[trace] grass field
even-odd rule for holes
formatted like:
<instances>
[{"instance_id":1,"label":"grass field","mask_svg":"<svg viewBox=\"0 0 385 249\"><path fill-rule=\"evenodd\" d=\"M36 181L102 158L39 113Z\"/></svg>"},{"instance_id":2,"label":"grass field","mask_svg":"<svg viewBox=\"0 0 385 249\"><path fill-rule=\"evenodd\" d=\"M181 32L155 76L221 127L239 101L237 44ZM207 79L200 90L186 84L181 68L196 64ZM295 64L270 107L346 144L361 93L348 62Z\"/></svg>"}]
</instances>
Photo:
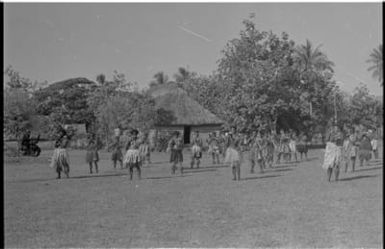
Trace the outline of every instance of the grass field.
<instances>
[{"instance_id":1,"label":"grass field","mask_svg":"<svg viewBox=\"0 0 385 249\"><path fill-rule=\"evenodd\" d=\"M157 153L152 155L153 165L143 168L143 179L130 182L126 170L113 170L109 153L100 152L99 174L90 175L84 159L85 151L70 151L71 163L70 179L55 180L56 174L48 165L52 151L44 151L39 158L24 157L18 162L9 162L4 165L5 177L5 247L41 247L242 247L298 247L379 248L383 246L383 208L382 201L383 167L382 160L372 161L369 166L360 168L354 173L341 173L341 181L328 183L321 167L323 150L311 150L309 154L309 161L277 165L263 174L251 174L248 163L242 165L242 180L238 182L232 181L231 169L223 165L212 165L206 154L201 169L186 169L184 176L171 176L168 155ZM185 153L185 166L188 166L188 153Z\"/></svg>"}]
</instances>

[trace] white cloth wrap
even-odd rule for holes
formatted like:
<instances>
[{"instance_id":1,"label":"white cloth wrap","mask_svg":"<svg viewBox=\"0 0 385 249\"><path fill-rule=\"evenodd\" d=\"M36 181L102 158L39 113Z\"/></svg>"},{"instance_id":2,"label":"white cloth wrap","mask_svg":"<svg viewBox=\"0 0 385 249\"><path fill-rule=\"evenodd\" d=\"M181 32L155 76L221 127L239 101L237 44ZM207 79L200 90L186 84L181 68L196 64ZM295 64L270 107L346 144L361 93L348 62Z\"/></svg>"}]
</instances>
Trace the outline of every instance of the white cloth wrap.
<instances>
[{"instance_id":1,"label":"white cloth wrap","mask_svg":"<svg viewBox=\"0 0 385 249\"><path fill-rule=\"evenodd\" d=\"M324 161L322 167L324 170L335 167L339 165L341 161L342 157L342 147L340 147L333 143L329 142L327 142L325 150Z\"/></svg>"},{"instance_id":2,"label":"white cloth wrap","mask_svg":"<svg viewBox=\"0 0 385 249\"><path fill-rule=\"evenodd\" d=\"M141 160L140 153L138 149L129 149L126 153L123 160L123 163L127 164L140 162Z\"/></svg>"}]
</instances>

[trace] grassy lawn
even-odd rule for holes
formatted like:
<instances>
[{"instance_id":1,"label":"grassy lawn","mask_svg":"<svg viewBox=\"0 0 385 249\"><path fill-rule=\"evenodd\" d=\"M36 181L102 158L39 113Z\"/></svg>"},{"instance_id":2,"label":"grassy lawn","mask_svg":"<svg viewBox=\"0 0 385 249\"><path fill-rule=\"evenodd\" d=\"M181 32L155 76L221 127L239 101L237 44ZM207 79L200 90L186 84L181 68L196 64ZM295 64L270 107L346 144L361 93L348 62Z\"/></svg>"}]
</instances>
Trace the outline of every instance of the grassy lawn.
<instances>
[{"instance_id":1,"label":"grassy lawn","mask_svg":"<svg viewBox=\"0 0 385 249\"><path fill-rule=\"evenodd\" d=\"M212 165L206 154L200 169L186 169L183 177L170 175L169 154L157 153L152 155L153 165L143 167L142 180L137 180L135 171L134 181L129 181L127 170L113 169L109 153L100 152L99 174L90 175L85 160L85 151L70 151L71 163L70 179L55 180L56 174L48 165L52 150L45 150L39 158L24 157L18 162L8 162L4 164L5 178L5 247L41 247L308 247L352 247L379 248L383 246L383 208L382 204L383 160L372 161L369 166L360 168L354 173L341 173L339 182L327 182L326 173L321 167L323 150L310 150L308 161L277 165L263 173L250 174L248 161L242 165L242 180L238 182L232 181L231 169L224 165ZM186 151L184 166L189 165L189 155Z\"/></svg>"}]
</instances>

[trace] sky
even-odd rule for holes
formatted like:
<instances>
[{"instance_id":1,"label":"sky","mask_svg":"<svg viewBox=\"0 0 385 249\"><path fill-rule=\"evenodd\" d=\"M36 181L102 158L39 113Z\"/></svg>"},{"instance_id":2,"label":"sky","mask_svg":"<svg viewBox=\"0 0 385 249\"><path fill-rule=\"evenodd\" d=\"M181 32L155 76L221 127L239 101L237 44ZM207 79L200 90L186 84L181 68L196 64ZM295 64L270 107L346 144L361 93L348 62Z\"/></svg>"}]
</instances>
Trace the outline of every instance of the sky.
<instances>
[{"instance_id":1,"label":"sky","mask_svg":"<svg viewBox=\"0 0 385 249\"><path fill-rule=\"evenodd\" d=\"M100 72L111 78L114 70L125 74L127 80L137 82L140 88L147 87L156 72L163 71L171 78L180 66L207 76L215 70L222 51L231 39L239 37L239 33L243 27L242 20L255 12L257 28L279 34L284 31L298 44L304 44L307 38L316 46L322 44L321 50L335 63L335 78L342 89L350 92L362 82L367 85L372 94L383 96L383 89L378 81L367 71L369 54L382 43L382 10L381 3L343 3L4 3L4 67L10 65L23 76L33 80L55 82L76 77L85 77L93 81Z\"/></svg>"}]
</instances>

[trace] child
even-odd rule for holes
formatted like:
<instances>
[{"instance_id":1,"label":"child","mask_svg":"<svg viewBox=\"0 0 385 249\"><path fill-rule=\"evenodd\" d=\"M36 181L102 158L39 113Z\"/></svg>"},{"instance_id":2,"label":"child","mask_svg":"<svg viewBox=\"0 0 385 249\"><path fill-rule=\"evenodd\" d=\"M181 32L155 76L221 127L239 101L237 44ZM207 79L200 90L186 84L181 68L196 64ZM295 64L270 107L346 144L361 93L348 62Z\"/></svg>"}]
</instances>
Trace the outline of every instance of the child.
<instances>
[{"instance_id":1,"label":"child","mask_svg":"<svg viewBox=\"0 0 385 249\"><path fill-rule=\"evenodd\" d=\"M199 136L199 132L197 131L196 130L195 135L192 140L192 146L191 151L192 149L192 154L190 168L194 168L193 167L196 161L197 164L197 168L199 168L200 164L200 160L202 156L202 148L203 144L202 140Z\"/></svg>"},{"instance_id":2,"label":"child","mask_svg":"<svg viewBox=\"0 0 385 249\"><path fill-rule=\"evenodd\" d=\"M277 158L277 162L275 163L279 164L282 156L284 157L287 161L290 156L289 138L285 133L284 130L280 130L279 145L278 153Z\"/></svg>"},{"instance_id":3,"label":"child","mask_svg":"<svg viewBox=\"0 0 385 249\"><path fill-rule=\"evenodd\" d=\"M371 159L372 145L369 137L368 134L364 133L362 136L359 144L358 153L359 158L360 162L360 167L363 167L364 165L364 161L366 162L365 164L367 165L369 160Z\"/></svg>"},{"instance_id":4,"label":"child","mask_svg":"<svg viewBox=\"0 0 385 249\"><path fill-rule=\"evenodd\" d=\"M225 163L229 163L232 169L233 176L233 180L240 180L240 169L242 157L240 150L240 137L237 135L235 127L232 127L231 132L228 136L227 142L226 145L227 149L226 150Z\"/></svg>"},{"instance_id":5,"label":"child","mask_svg":"<svg viewBox=\"0 0 385 249\"><path fill-rule=\"evenodd\" d=\"M297 157L297 150L296 145L297 147L297 141L296 141L297 139L296 134L293 132L290 137L289 145L290 151L290 158L294 158L293 157L294 154L295 162L298 162Z\"/></svg>"},{"instance_id":6,"label":"child","mask_svg":"<svg viewBox=\"0 0 385 249\"><path fill-rule=\"evenodd\" d=\"M97 162L99 161L99 157L98 152L97 143L95 134L90 134L88 144L86 156L86 161L89 165L90 170L90 174L94 173L92 172L93 165L94 163L95 167L96 173L98 173L98 166Z\"/></svg>"},{"instance_id":7,"label":"child","mask_svg":"<svg viewBox=\"0 0 385 249\"><path fill-rule=\"evenodd\" d=\"M251 151L251 173L254 173L254 169L256 162L260 168L260 173L264 173L263 168L264 170L265 166L263 154L264 147L263 140L260 133L258 132L252 144Z\"/></svg>"},{"instance_id":8,"label":"child","mask_svg":"<svg viewBox=\"0 0 385 249\"><path fill-rule=\"evenodd\" d=\"M212 156L213 164L218 164L220 163L219 158L220 150L219 146L219 142L215 132L213 132L209 139L208 143L209 145L209 150Z\"/></svg>"},{"instance_id":9,"label":"child","mask_svg":"<svg viewBox=\"0 0 385 249\"><path fill-rule=\"evenodd\" d=\"M351 162L352 166L352 172L356 171L355 170L355 164L357 152L356 140L356 136L355 136L352 131L351 134L348 136L346 138L344 142L343 148L345 164L345 173L347 172L348 168L349 161Z\"/></svg>"},{"instance_id":10,"label":"child","mask_svg":"<svg viewBox=\"0 0 385 249\"><path fill-rule=\"evenodd\" d=\"M121 162L120 163L121 169L123 169L123 161L122 159L123 157L121 149L121 145L119 136L116 136L115 139L114 143L112 145L113 152L112 153L111 159L113 162L113 166L115 170L116 168L117 161Z\"/></svg>"},{"instance_id":11,"label":"child","mask_svg":"<svg viewBox=\"0 0 385 249\"><path fill-rule=\"evenodd\" d=\"M136 168L137 170L139 181L141 178L141 163L142 163L139 151L140 142L138 139L138 130L134 129L131 132L131 137L129 141L127 142L126 147L127 152L126 153L124 157L123 163L129 168L130 178L131 181L133 178L133 169Z\"/></svg>"},{"instance_id":12,"label":"child","mask_svg":"<svg viewBox=\"0 0 385 249\"><path fill-rule=\"evenodd\" d=\"M371 142L373 154L375 159L377 160L379 156L378 151L378 142L376 134L372 133L372 138Z\"/></svg>"},{"instance_id":13,"label":"child","mask_svg":"<svg viewBox=\"0 0 385 249\"><path fill-rule=\"evenodd\" d=\"M140 143L139 151L141 156L141 160L143 164L144 164L146 160L149 166L151 164L150 155L150 149L148 135L146 134L144 134L141 140L141 145Z\"/></svg>"},{"instance_id":14,"label":"child","mask_svg":"<svg viewBox=\"0 0 385 249\"><path fill-rule=\"evenodd\" d=\"M303 158L303 156L304 154L307 161L308 146L307 143L307 136L304 134L303 133L300 137L299 143L297 144L296 148L297 150L300 154L300 159L302 162Z\"/></svg>"},{"instance_id":15,"label":"child","mask_svg":"<svg viewBox=\"0 0 385 249\"><path fill-rule=\"evenodd\" d=\"M70 140L68 135L64 134L55 142L55 147L52 158L50 167L55 169L57 173L58 174L57 179L61 179L61 172L64 172L67 178L69 178L69 173L70 169L69 162L69 156L67 151L67 147L69 144L69 140Z\"/></svg>"},{"instance_id":16,"label":"child","mask_svg":"<svg viewBox=\"0 0 385 249\"><path fill-rule=\"evenodd\" d=\"M268 165L270 169L271 167L272 169L274 158L274 147L273 138L271 134L266 134L264 137L264 147L263 154L265 165L265 166Z\"/></svg>"},{"instance_id":17,"label":"child","mask_svg":"<svg viewBox=\"0 0 385 249\"><path fill-rule=\"evenodd\" d=\"M169 142L167 151L171 151L170 159L170 163L172 163L172 174L175 174L175 172L177 168L176 164L180 164L180 172L182 176L183 174L183 165L182 167L183 159L183 142L179 132L177 131L175 131L174 135Z\"/></svg>"}]
</instances>

